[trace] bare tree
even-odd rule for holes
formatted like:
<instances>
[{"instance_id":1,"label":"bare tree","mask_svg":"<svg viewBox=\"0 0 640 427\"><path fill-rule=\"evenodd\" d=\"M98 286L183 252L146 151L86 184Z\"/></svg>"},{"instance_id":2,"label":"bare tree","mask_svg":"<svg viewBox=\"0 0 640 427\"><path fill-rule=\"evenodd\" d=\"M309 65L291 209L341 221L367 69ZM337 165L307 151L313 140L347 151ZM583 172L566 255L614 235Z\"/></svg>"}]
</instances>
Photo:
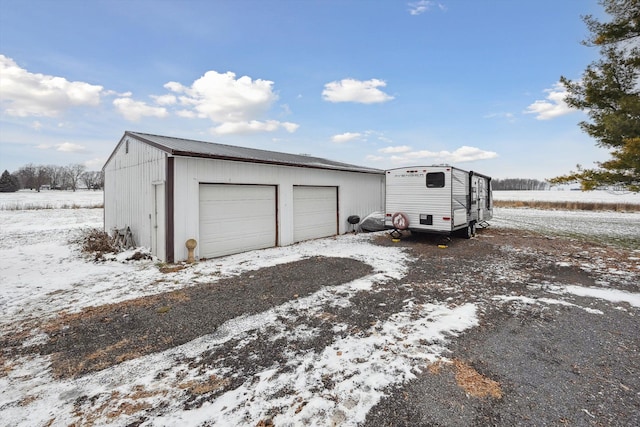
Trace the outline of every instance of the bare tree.
<instances>
[{"instance_id":1,"label":"bare tree","mask_svg":"<svg viewBox=\"0 0 640 427\"><path fill-rule=\"evenodd\" d=\"M65 172L65 168L61 166L49 165L48 168L49 171L50 185L52 189L58 189L62 188L63 184L63 180Z\"/></svg>"},{"instance_id":2,"label":"bare tree","mask_svg":"<svg viewBox=\"0 0 640 427\"><path fill-rule=\"evenodd\" d=\"M32 164L27 164L19 169L16 174L20 182L20 187L22 188L35 189L35 183L36 167Z\"/></svg>"},{"instance_id":3,"label":"bare tree","mask_svg":"<svg viewBox=\"0 0 640 427\"><path fill-rule=\"evenodd\" d=\"M81 174L81 178L82 182L83 182L87 189L102 189L101 181L102 183L102 173L99 171L87 171Z\"/></svg>"},{"instance_id":4,"label":"bare tree","mask_svg":"<svg viewBox=\"0 0 640 427\"><path fill-rule=\"evenodd\" d=\"M545 181L541 181L534 179L510 178L505 179L492 179L492 188L495 190L549 190L549 184Z\"/></svg>"},{"instance_id":5,"label":"bare tree","mask_svg":"<svg viewBox=\"0 0 640 427\"><path fill-rule=\"evenodd\" d=\"M81 176L84 172L86 168L83 164L74 164L67 166L66 171L67 173L68 183L71 189L75 192L77 189L79 181Z\"/></svg>"},{"instance_id":6,"label":"bare tree","mask_svg":"<svg viewBox=\"0 0 640 427\"><path fill-rule=\"evenodd\" d=\"M34 183L37 191L39 192L42 186L50 182L49 168L47 166L43 166L39 165L41 166L36 166L35 171L35 175L34 177L35 181Z\"/></svg>"}]
</instances>

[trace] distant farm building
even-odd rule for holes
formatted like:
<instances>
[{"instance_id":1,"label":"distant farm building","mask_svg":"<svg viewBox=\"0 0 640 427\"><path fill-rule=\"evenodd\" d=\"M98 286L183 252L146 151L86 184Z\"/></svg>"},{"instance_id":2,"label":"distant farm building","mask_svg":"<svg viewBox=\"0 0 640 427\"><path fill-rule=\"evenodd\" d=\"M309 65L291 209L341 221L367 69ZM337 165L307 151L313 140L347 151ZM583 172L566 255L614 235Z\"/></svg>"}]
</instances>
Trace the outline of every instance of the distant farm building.
<instances>
[{"instance_id":1,"label":"distant farm building","mask_svg":"<svg viewBox=\"0 0 640 427\"><path fill-rule=\"evenodd\" d=\"M305 240L341 234L351 230L348 218L354 214L363 218L369 213L382 210L384 199L384 171L308 156L282 153L126 131L104 166L104 226L107 231L129 227L137 244L151 248L153 254L167 262L186 260L188 253L184 243L191 238L197 240L196 257L209 258L269 247L288 245Z\"/></svg>"}]
</instances>

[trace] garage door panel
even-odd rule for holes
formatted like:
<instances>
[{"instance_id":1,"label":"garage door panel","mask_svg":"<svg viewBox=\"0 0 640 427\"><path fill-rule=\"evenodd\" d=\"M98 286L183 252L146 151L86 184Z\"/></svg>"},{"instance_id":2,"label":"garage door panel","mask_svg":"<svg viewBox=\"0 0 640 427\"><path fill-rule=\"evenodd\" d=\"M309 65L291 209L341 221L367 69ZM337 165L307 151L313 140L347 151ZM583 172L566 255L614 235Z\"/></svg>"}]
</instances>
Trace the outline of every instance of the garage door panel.
<instances>
[{"instance_id":1,"label":"garage door panel","mask_svg":"<svg viewBox=\"0 0 640 427\"><path fill-rule=\"evenodd\" d=\"M332 187L295 186L294 189L294 242L335 235L337 232L337 187Z\"/></svg>"},{"instance_id":2,"label":"garage door panel","mask_svg":"<svg viewBox=\"0 0 640 427\"><path fill-rule=\"evenodd\" d=\"M275 186L247 185L200 184L200 234L199 253L201 257L208 258L276 246L276 191Z\"/></svg>"}]
</instances>

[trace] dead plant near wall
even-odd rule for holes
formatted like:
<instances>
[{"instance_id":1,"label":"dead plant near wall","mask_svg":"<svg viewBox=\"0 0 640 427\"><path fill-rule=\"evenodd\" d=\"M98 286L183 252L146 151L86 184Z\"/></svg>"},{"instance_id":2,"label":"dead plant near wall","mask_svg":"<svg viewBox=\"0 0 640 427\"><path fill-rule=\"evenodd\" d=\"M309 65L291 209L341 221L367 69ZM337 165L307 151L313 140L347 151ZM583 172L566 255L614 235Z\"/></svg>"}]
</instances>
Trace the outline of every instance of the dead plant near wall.
<instances>
[{"instance_id":1,"label":"dead plant near wall","mask_svg":"<svg viewBox=\"0 0 640 427\"><path fill-rule=\"evenodd\" d=\"M97 253L116 253L120 251L120 249L116 243L114 238L104 231L97 228L93 228L85 231L81 238L81 246L82 252L90 254Z\"/></svg>"}]
</instances>

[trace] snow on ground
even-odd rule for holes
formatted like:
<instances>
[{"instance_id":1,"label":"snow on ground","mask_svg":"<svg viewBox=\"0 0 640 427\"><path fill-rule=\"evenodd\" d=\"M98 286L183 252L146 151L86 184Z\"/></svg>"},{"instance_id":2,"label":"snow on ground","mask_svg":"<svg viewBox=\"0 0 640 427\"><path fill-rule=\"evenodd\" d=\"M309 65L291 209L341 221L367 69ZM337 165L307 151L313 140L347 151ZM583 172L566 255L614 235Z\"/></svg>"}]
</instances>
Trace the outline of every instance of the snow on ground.
<instances>
[{"instance_id":1,"label":"snow on ground","mask_svg":"<svg viewBox=\"0 0 640 427\"><path fill-rule=\"evenodd\" d=\"M71 207L93 207L103 205L103 191L83 190L71 191L43 190L39 192L34 190L22 190L12 193L0 193L0 210L33 209Z\"/></svg>"},{"instance_id":2,"label":"snow on ground","mask_svg":"<svg viewBox=\"0 0 640 427\"><path fill-rule=\"evenodd\" d=\"M567 236L583 236L612 242L623 243L631 247L640 247L640 212L625 213L606 211L584 211L548 210L513 208L494 208L494 217L490 222L492 227L513 228L543 232Z\"/></svg>"},{"instance_id":3,"label":"snow on ground","mask_svg":"<svg viewBox=\"0 0 640 427\"><path fill-rule=\"evenodd\" d=\"M483 302L479 301L451 307L447 302L419 305L407 299L401 310L364 333L337 338L322 351L289 358L287 369L271 368L258 373L254 379L193 410L185 410L183 400L185 385L226 378L233 373L217 368L194 372L185 359L195 358L231 340L247 341L274 329L284 335L314 336L304 323L290 330L296 312L320 313L326 305L349 305L349 296L389 280L402 278L411 260L401 247L371 245L372 234L347 235L208 260L174 273L161 274L154 260L96 263L82 257L77 246L68 242L83 229L102 226L102 209L0 210L0 326L5 334L16 330L16 322L51 316L60 311L78 311L85 307L115 302L217 280L244 272L316 256L350 257L369 264L375 269L371 275L330 289L323 288L308 297L292 300L265 312L230 320L212 334L166 351L138 358L77 379L57 380L52 376L48 356L29 355L13 361L0 377L0 418L3 424L15 426L49 425L68 425L76 423L85 403L93 411L97 424L125 425L132 420L125 409L114 415L107 408L164 408L157 417L146 421L144 425L182 426L199 425L206 421L218 425L256 425L266 408L278 407L283 411L273 419L275 425L355 425L364 420L368 412L381 398L386 387L410 380L426 363L444 357L449 342L461 332L477 325ZM578 223L590 230L602 230L602 222L614 233L640 233L638 214L592 214L500 209L495 222L501 227L543 224L574 229ZM606 288L586 288L545 284L554 298L531 298L519 296L519 302L530 305L579 305L562 299L565 294L617 302L624 301L638 308L640 295ZM514 296L495 295L496 302L514 301ZM602 315L602 311L581 307L593 315ZM95 396L90 403L77 400L83 396ZM334 384L331 393L327 393L323 382ZM37 335L30 338L32 343L47 337ZM336 331L345 325L335 324Z\"/></svg>"}]
</instances>

